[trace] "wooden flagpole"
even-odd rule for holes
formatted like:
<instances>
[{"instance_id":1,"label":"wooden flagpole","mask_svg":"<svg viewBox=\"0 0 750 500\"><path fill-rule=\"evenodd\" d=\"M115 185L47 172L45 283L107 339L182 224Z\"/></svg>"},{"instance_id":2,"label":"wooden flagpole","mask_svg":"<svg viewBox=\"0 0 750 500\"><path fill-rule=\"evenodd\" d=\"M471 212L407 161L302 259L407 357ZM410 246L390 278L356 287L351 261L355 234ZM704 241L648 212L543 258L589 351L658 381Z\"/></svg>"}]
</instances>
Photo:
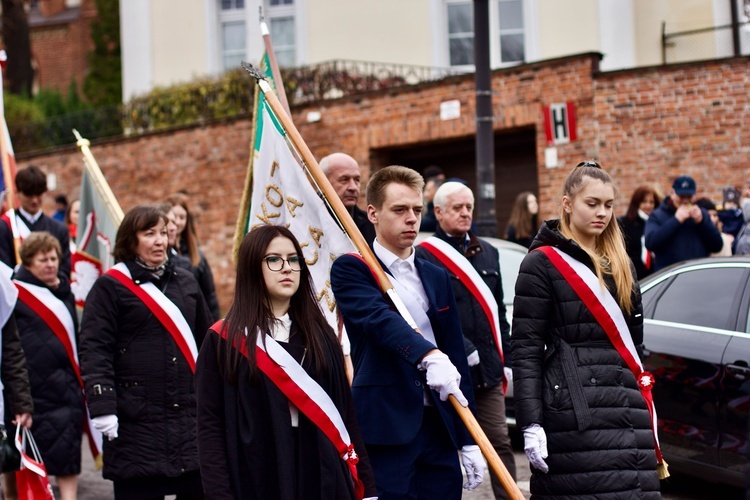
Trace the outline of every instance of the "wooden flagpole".
<instances>
[{"instance_id":1,"label":"wooden flagpole","mask_svg":"<svg viewBox=\"0 0 750 500\"><path fill-rule=\"evenodd\" d=\"M91 176L95 187L103 200L112 219L118 227L122 221L124 214L116 198L110 188L96 160L90 150L90 141L82 137L76 129L72 130L77 140L76 144L80 149L84 158L84 165L86 169Z\"/></svg>"},{"instance_id":2,"label":"wooden flagpole","mask_svg":"<svg viewBox=\"0 0 750 500\"><path fill-rule=\"evenodd\" d=\"M264 20L261 20L260 27L264 42L266 51L268 58L278 98L287 116L291 117L290 108L283 84L283 82L271 40L270 32Z\"/></svg>"},{"instance_id":3,"label":"wooden flagpole","mask_svg":"<svg viewBox=\"0 0 750 500\"><path fill-rule=\"evenodd\" d=\"M286 113L270 85L259 72L243 63L243 67L256 78L267 102L286 131L289 138L302 157L310 176L314 179L344 227L355 246L376 277L382 290L390 299L398 311L412 328L419 329L390 282L350 215L334 190L290 118ZM486 458L489 466L502 483L509 495L516 500L524 500L523 495L502 462L469 408L462 406L452 394L449 398L453 406Z\"/></svg>"}]
</instances>

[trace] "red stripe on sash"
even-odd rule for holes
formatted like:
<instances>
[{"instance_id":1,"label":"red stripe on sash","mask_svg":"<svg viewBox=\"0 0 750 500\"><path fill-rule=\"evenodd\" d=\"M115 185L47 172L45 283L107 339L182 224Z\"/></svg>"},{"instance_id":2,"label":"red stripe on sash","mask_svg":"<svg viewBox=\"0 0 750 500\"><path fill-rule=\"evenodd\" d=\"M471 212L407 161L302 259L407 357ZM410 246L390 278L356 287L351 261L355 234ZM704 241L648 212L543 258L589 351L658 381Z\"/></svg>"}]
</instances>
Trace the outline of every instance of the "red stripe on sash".
<instances>
[{"instance_id":1,"label":"red stripe on sash","mask_svg":"<svg viewBox=\"0 0 750 500\"><path fill-rule=\"evenodd\" d=\"M504 355L502 349L500 334L497 330L492 312L490 306L473 281L463 269L451 259L440 251L427 241L424 241L419 244L426 249L442 263L447 268L456 275L464 286L465 286L480 305L491 327L499 355L504 364Z\"/></svg>"},{"instance_id":2,"label":"red stripe on sash","mask_svg":"<svg viewBox=\"0 0 750 500\"><path fill-rule=\"evenodd\" d=\"M75 374L78 382L84 394L84 403L86 406L85 386L80 373L80 368L75 358L75 354L66 329L58 317L43 302L22 286L14 283L19 293L18 298L42 319L62 344L65 350ZM86 409L86 417L83 422L83 429L86 434L89 443L89 447L94 458L97 458L101 453L99 446L94 437L89 424L89 419L88 412Z\"/></svg>"},{"instance_id":3,"label":"red stripe on sash","mask_svg":"<svg viewBox=\"0 0 750 500\"><path fill-rule=\"evenodd\" d=\"M485 299L483 295L479 290L474 282L464 270L455 262L426 240L419 244L434 256L448 269L455 274L479 304L489 323L502 364L505 366L504 355L501 342L501 333L497 329L494 317L490 306ZM502 379L502 383L503 395L507 392L508 381L503 370ZM467 258L467 265L471 264Z\"/></svg>"},{"instance_id":4,"label":"red stripe on sash","mask_svg":"<svg viewBox=\"0 0 750 500\"><path fill-rule=\"evenodd\" d=\"M353 448L353 444L349 445L342 440L338 430L327 415L289 375L285 370L272 359L268 355L261 347L256 346L256 363L258 367L273 383L311 422L317 426L332 443L349 468L354 484L356 497L361 500L364 496L364 485L358 477L356 466L358 459ZM224 320L219 320L210 329L216 333L225 341L228 332ZM248 357L247 342L243 340L238 350L243 356Z\"/></svg>"},{"instance_id":5,"label":"red stripe on sash","mask_svg":"<svg viewBox=\"0 0 750 500\"><path fill-rule=\"evenodd\" d=\"M19 294L18 298L40 317L63 345L80 386L84 389L84 384L81 377L79 366L75 359L75 354L66 329L58 317L34 295L22 286L16 284Z\"/></svg>"},{"instance_id":6,"label":"red stripe on sash","mask_svg":"<svg viewBox=\"0 0 750 500\"><path fill-rule=\"evenodd\" d=\"M189 366L192 373L195 373L195 362L191 351L181 334L179 329L171 318L148 293L143 290L124 274L113 268L108 270L106 274L111 276L123 285L141 300L156 317L168 332L175 342Z\"/></svg>"},{"instance_id":7,"label":"red stripe on sash","mask_svg":"<svg viewBox=\"0 0 750 500\"><path fill-rule=\"evenodd\" d=\"M654 405L651 391L654 381L653 376L649 373L644 371L624 343L614 322L607 311L598 298L569 264L552 248L552 247L546 246L535 249L544 253L589 310L605 332L616 349L634 375L639 389L647 404L650 416L654 438L656 456L659 463L663 462L663 459L657 437L654 419ZM644 376L649 380L644 382Z\"/></svg>"}]
</instances>

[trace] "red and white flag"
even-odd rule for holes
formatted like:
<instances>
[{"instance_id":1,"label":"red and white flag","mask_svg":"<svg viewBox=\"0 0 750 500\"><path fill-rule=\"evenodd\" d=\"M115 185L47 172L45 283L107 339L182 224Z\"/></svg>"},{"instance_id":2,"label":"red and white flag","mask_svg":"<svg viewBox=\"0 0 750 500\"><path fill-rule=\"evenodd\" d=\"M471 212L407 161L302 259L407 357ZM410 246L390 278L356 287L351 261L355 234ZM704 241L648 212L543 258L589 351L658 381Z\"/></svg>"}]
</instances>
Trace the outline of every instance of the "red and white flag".
<instances>
[{"instance_id":1,"label":"red and white flag","mask_svg":"<svg viewBox=\"0 0 750 500\"><path fill-rule=\"evenodd\" d=\"M71 235L71 239L75 238L75 249L71 256L71 289L75 296L77 307L83 307L87 295L96 280L114 264L112 256L116 235L119 225L119 221L111 206L98 191L88 169L84 167L82 177L80 195L80 211L77 235Z\"/></svg>"}]
</instances>

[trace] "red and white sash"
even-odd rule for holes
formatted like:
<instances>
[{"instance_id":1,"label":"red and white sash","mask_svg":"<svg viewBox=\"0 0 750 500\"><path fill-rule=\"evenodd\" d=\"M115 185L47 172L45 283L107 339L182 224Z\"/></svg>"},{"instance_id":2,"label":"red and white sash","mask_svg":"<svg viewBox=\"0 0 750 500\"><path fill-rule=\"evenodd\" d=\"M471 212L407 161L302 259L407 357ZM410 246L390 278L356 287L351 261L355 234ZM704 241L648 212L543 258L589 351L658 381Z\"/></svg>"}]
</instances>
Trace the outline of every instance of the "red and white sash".
<instances>
[{"instance_id":1,"label":"red and white sash","mask_svg":"<svg viewBox=\"0 0 750 500\"><path fill-rule=\"evenodd\" d=\"M82 391L84 390L84 383L81 377L78 359L73 318L65 304L52 293L49 289L20 281L13 280L18 292L18 299L38 315L63 345ZM88 414L88 408L86 404L87 417L84 423L84 428L87 434L91 451L95 459L102 453L102 435L98 430L94 429Z\"/></svg>"},{"instance_id":2,"label":"red and white sash","mask_svg":"<svg viewBox=\"0 0 750 500\"><path fill-rule=\"evenodd\" d=\"M263 343L263 336L258 334L256 345L256 365L296 407L331 441L348 467L353 480L356 497L361 500L364 495L364 486L358 477L356 466L358 459L347 429L338 410L328 394L303 368L292 356L269 335L265 335L265 347ZM227 328L223 328L225 321L220 319L210 329L226 340ZM239 351L247 357L247 345L243 341Z\"/></svg>"},{"instance_id":3,"label":"red and white sash","mask_svg":"<svg viewBox=\"0 0 750 500\"><path fill-rule=\"evenodd\" d=\"M426 249L434 256L448 269L457 276L460 282L464 285L481 307L491 327L496 347L501 360L504 365L504 354L502 348L502 344L499 313L497 303L491 290L465 256L460 253L448 243L434 236L432 236L421 242L420 246ZM507 390L507 381L503 374L503 391Z\"/></svg>"},{"instance_id":4,"label":"red and white sash","mask_svg":"<svg viewBox=\"0 0 750 500\"><path fill-rule=\"evenodd\" d=\"M7 224L11 231L14 238L18 237L22 241L30 235L31 231L24 221L20 218L15 216L15 210L9 208L0 218L1 220ZM11 218L11 217L13 217L14 225Z\"/></svg>"},{"instance_id":5,"label":"red and white sash","mask_svg":"<svg viewBox=\"0 0 750 500\"><path fill-rule=\"evenodd\" d=\"M550 246L546 246L535 249L544 253L590 311L607 335L614 346L636 378L640 391L646 402L650 415L657 459L660 465L664 464L659 444L657 428L657 417L651 390L654 384L655 380L652 374L644 370L637 352L625 318L616 300L606 288L602 286L597 276L584 264L558 249Z\"/></svg>"},{"instance_id":6,"label":"red and white sash","mask_svg":"<svg viewBox=\"0 0 750 500\"><path fill-rule=\"evenodd\" d=\"M198 352L197 345L191 329L180 309L151 282L141 283L135 283L127 266L121 262L109 269L105 274L114 278L139 298L167 330L177 345L189 365L191 372L195 373L195 364Z\"/></svg>"},{"instance_id":7,"label":"red and white sash","mask_svg":"<svg viewBox=\"0 0 750 500\"><path fill-rule=\"evenodd\" d=\"M18 292L11 279L14 270L4 263L0 261L0 292L3 296L0 296L0 328L2 328L5 324L14 310L16 302L18 296Z\"/></svg>"}]
</instances>

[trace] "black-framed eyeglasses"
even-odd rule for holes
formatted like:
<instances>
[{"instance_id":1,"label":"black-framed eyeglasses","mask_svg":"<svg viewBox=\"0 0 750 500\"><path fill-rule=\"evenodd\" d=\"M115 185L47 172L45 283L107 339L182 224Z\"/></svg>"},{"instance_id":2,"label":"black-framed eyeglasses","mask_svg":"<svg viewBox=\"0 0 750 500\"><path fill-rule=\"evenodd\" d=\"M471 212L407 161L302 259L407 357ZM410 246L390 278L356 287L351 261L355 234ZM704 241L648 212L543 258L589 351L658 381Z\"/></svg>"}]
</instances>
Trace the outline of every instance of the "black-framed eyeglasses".
<instances>
[{"instance_id":1,"label":"black-framed eyeglasses","mask_svg":"<svg viewBox=\"0 0 750 500\"><path fill-rule=\"evenodd\" d=\"M591 167L595 168L600 169L602 168L600 164L598 162L592 161L583 161L576 165L576 168L583 167Z\"/></svg>"},{"instance_id":2,"label":"black-framed eyeglasses","mask_svg":"<svg viewBox=\"0 0 750 500\"><path fill-rule=\"evenodd\" d=\"M290 269L295 272L299 272L301 269L301 260L299 256L293 256L286 259L282 257L278 256L268 256L263 259L266 263L269 270L274 272L278 272L282 270L285 262L289 265Z\"/></svg>"}]
</instances>

